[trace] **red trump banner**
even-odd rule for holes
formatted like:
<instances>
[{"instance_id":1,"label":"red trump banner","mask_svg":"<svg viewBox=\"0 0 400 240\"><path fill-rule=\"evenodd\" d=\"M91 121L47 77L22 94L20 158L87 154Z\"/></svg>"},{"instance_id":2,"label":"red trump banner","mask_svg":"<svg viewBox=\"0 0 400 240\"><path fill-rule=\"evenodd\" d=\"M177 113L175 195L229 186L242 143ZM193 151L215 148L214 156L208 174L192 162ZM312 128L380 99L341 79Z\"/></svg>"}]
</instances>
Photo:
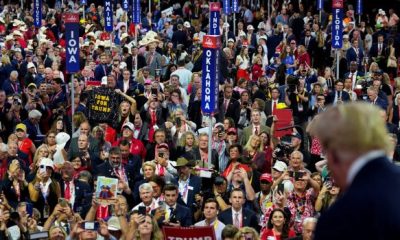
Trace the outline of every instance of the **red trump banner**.
<instances>
[{"instance_id":1,"label":"red trump banner","mask_svg":"<svg viewBox=\"0 0 400 240\"><path fill-rule=\"evenodd\" d=\"M207 227L163 227L164 239L167 240L192 240L196 239L197 240L216 240L214 229L211 225Z\"/></svg>"}]
</instances>

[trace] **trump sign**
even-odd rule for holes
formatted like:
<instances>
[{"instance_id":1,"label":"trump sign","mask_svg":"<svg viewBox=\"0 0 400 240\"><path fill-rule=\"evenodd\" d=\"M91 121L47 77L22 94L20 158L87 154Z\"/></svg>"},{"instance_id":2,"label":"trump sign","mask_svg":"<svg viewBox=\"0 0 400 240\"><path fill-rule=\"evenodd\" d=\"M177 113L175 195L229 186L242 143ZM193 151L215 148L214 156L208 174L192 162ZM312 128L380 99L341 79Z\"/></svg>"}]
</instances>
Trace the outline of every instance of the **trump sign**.
<instances>
[{"instance_id":1,"label":"trump sign","mask_svg":"<svg viewBox=\"0 0 400 240\"><path fill-rule=\"evenodd\" d=\"M332 23L332 48L339 49L337 48L342 48L343 30L343 25L342 21L343 17L343 0L333 0L332 7L333 22Z\"/></svg>"},{"instance_id":2,"label":"trump sign","mask_svg":"<svg viewBox=\"0 0 400 240\"><path fill-rule=\"evenodd\" d=\"M205 35L203 38L203 44L202 67L202 86L201 107L202 111L209 114L214 112L217 108L218 98L218 86L219 81L218 78L219 74L218 70L219 68L218 64L220 43L220 37L212 35Z\"/></svg>"},{"instance_id":3,"label":"trump sign","mask_svg":"<svg viewBox=\"0 0 400 240\"><path fill-rule=\"evenodd\" d=\"M66 69L68 73L75 73L79 71L80 70L79 59L79 14L75 13L65 13L64 16L66 39Z\"/></svg>"}]
</instances>

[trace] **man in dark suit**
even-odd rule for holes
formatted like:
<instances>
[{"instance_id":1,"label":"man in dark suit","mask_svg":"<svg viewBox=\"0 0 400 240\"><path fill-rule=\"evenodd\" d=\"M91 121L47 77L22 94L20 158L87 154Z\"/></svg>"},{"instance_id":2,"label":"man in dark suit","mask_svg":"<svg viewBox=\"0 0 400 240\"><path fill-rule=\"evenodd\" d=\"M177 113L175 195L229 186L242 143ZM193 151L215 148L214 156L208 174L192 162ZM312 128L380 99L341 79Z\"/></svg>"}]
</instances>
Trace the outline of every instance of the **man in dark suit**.
<instances>
[{"instance_id":1,"label":"man in dark suit","mask_svg":"<svg viewBox=\"0 0 400 240\"><path fill-rule=\"evenodd\" d=\"M331 174L343 193L330 208L323 212L317 224L314 240L347 239L400 239L400 209L397 205L400 201L400 192L395 189L400 189L400 171L399 167L391 163L387 157L387 150L392 144L388 136L384 120L379 113L380 109L367 103L356 102L337 106L329 109L320 115L311 128L311 134L319 139L325 152Z\"/></svg>"},{"instance_id":2,"label":"man in dark suit","mask_svg":"<svg viewBox=\"0 0 400 240\"><path fill-rule=\"evenodd\" d=\"M97 166L97 176L102 176L112 178L119 178L119 184L118 186L122 189L123 193L122 193L126 198L128 203L133 205L133 191L135 184L135 171L132 165L126 164L128 165L122 165L122 158L121 151L119 147L112 147L109 152L109 160ZM134 207L130 205L129 207Z\"/></svg>"},{"instance_id":3,"label":"man in dark suit","mask_svg":"<svg viewBox=\"0 0 400 240\"><path fill-rule=\"evenodd\" d=\"M219 122L223 122L224 118L225 118L229 117L233 119L235 123L236 126L238 122L240 117L240 106L239 102L235 99L232 98L233 91L233 87L229 85L225 85L224 90L224 94L223 92L224 97L220 99L219 104L219 112L217 116L219 116L217 118Z\"/></svg>"},{"instance_id":4,"label":"man in dark suit","mask_svg":"<svg viewBox=\"0 0 400 240\"><path fill-rule=\"evenodd\" d=\"M346 55L346 59L348 63L351 63L353 61L357 62L358 70L362 70L361 66L363 66L362 63L364 55L363 50L360 48L359 47L358 41L357 39L353 39L352 42L352 47L347 50Z\"/></svg>"},{"instance_id":5,"label":"man in dark suit","mask_svg":"<svg viewBox=\"0 0 400 240\"><path fill-rule=\"evenodd\" d=\"M164 199L165 201L163 205L160 205L160 208L152 211L153 215L158 211L162 211L164 212L159 219L156 219L160 228L163 226L168 226L179 227L177 226L186 227L190 227L193 223L192 214L191 209L187 207L176 202L178 201L179 191L177 186L172 184L168 184L163 188Z\"/></svg>"},{"instance_id":6,"label":"man in dark suit","mask_svg":"<svg viewBox=\"0 0 400 240\"><path fill-rule=\"evenodd\" d=\"M381 108L384 110L387 110L387 105L388 107L386 100L378 96L378 92L374 87L370 87L367 89L368 101L368 102Z\"/></svg>"},{"instance_id":7,"label":"man in dark suit","mask_svg":"<svg viewBox=\"0 0 400 240\"><path fill-rule=\"evenodd\" d=\"M101 81L104 76L108 76L111 72L111 68L107 65L107 58L108 58L106 54L104 52L100 57L100 64L96 66L94 73L95 80L97 81Z\"/></svg>"},{"instance_id":8,"label":"man in dark suit","mask_svg":"<svg viewBox=\"0 0 400 240\"><path fill-rule=\"evenodd\" d=\"M4 90L7 96L10 95L17 94L21 94L22 92L22 88L18 80L18 72L16 71L12 71L10 74L9 78L3 82L2 86L2 90Z\"/></svg>"},{"instance_id":9,"label":"man in dark suit","mask_svg":"<svg viewBox=\"0 0 400 240\"><path fill-rule=\"evenodd\" d=\"M73 179L74 169L71 162L64 162L64 163L61 169L61 178L59 181L61 193L61 197L66 199L71 205L74 212L79 213L83 219L86 215L91 206L92 194L91 186L87 183L76 179Z\"/></svg>"},{"instance_id":10,"label":"man in dark suit","mask_svg":"<svg viewBox=\"0 0 400 240\"><path fill-rule=\"evenodd\" d=\"M335 83L335 91L333 91L327 95L326 102L327 106L329 104L337 105L336 104L350 101L350 96L347 92L343 91L344 85L344 84L342 81L338 80Z\"/></svg>"},{"instance_id":11,"label":"man in dark suit","mask_svg":"<svg viewBox=\"0 0 400 240\"><path fill-rule=\"evenodd\" d=\"M260 229L256 213L250 210L243 208L243 206L246 200L245 195L242 189L236 188L231 191L230 198L230 202L232 207L227 209L219 214L218 219L226 225L231 224L235 225L239 229L246 226L251 227L259 231Z\"/></svg>"},{"instance_id":12,"label":"man in dark suit","mask_svg":"<svg viewBox=\"0 0 400 240\"><path fill-rule=\"evenodd\" d=\"M358 71L358 66L356 61L352 61L351 63L350 61L350 65L349 69L350 71L344 74L344 78L350 78L352 81L352 90L354 90L357 84L357 77L362 77L364 76L364 72Z\"/></svg>"},{"instance_id":13,"label":"man in dark suit","mask_svg":"<svg viewBox=\"0 0 400 240\"><path fill-rule=\"evenodd\" d=\"M186 205L187 207L191 208L195 202L195 195L199 193L201 188L201 178L192 174L191 173L191 169L189 166L189 162L187 159L183 158L178 158L177 163L176 161L176 166L179 177L178 176L177 182L179 189L179 193L182 200Z\"/></svg>"},{"instance_id":14,"label":"man in dark suit","mask_svg":"<svg viewBox=\"0 0 400 240\"><path fill-rule=\"evenodd\" d=\"M127 65L127 69L131 72L133 72L134 69L135 71L136 64L137 62L137 69L140 69L146 66L146 61L143 55L139 55L137 46L133 45L131 49L132 55L128 56L126 60Z\"/></svg>"},{"instance_id":15,"label":"man in dark suit","mask_svg":"<svg viewBox=\"0 0 400 240\"><path fill-rule=\"evenodd\" d=\"M311 36L311 29L310 31L309 29L305 31L305 37L301 39L299 45L304 45L308 52L311 57L316 48L316 42L315 38Z\"/></svg>"},{"instance_id":16,"label":"man in dark suit","mask_svg":"<svg viewBox=\"0 0 400 240\"><path fill-rule=\"evenodd\" d=\"M194 148L190 151L183 154L183 158L184 157L189 160L192 161L200 160L200 164L199 162L200 167L204 167L202 163L207 164L208 159L204 159L205 157L207 158L208 154L208 140L209 136L205 133L201 133L199 136L199 143L198 147ZM219 165L218 152L214 149L212 149L211 158L211 164L213 165L214 169L219 170Z\"/></svg>"},{"instance_id":17,"label":"man in dark suit","mask_svg":"<svg viewBox=\"0 0 400 240\"><path fill-rule=\"evenodd\" d=\"M385 70L386 68L387 61L386 60L385 54L385 50L387 46L384 42L384 36L382 35L378 35L377 42L371 46L370 53L369 52L372 61L377 62L380 68L380 69Z\"/></svg>"}]
</instances>

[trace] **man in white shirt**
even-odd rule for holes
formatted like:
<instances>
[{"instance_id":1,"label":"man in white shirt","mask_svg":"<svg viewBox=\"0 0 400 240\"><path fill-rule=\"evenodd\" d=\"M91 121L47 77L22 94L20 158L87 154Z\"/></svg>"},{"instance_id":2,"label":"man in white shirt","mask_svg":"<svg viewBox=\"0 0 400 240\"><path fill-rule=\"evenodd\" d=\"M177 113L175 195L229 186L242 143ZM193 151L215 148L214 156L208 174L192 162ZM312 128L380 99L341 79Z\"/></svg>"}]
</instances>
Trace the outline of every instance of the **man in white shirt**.
<instances>
[{"instance_id":1,"label":"man in white shirt","mask_svg":"<svg viewBox=\"0 0 400 240\"><path fill-rule=\"evenodd\" d=\"M158 202L153 198L153 189L151 184L149 183L143 183L143 184L139 186L139 192L140 198L142 201L142 202L135 206L132 210L139 210L139 207L145 207L146 209L146 214L150 214L151 212L152 211L158 208L159 206Z\"/></svg>"},{"instance_id":2,"label":"man in white shirt","mask_svg":"<svg viewBox=\"0 0 400 240\"><path fill-rule=\"evenodd\" d=\"M205 218L204 220L196 223L195 226L213 226L215 234L216 239L218 240L222 240L222 230L224 229L225 225L225 224L218 220L217 216L219 212L219 205L216 199L211 198L206 200L204 205L203 214Z\"/></svg>"},{"instance_id":3,"label":"man in white shirt","mask_svg":"<svg viewBox=\"0 0 400 240\"><path fill-rule=\"evenodd\" d=\"M178 66L177 70L174 71L173 74L179 76L179 81L182 88L187 89L192 77L192 72L185 68L185 60L183 59L178 61Z\"/></svg>"}]
</instances>

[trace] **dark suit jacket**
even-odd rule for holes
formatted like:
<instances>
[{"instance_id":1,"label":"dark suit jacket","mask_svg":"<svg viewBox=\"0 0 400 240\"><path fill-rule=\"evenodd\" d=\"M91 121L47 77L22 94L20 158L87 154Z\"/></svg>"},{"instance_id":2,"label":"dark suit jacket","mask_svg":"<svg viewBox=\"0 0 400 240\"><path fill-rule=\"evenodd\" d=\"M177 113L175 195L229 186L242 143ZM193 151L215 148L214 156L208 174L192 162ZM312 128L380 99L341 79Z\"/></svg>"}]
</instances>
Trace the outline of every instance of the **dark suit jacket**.
<instances>
[{"instance_id":1,"label":"dark suit jacket","mask_svg":"<svg viewBox=\"0 0 400 240\"><path fill-rule=\"evenodd\" d=\"M137 69L140 69L146 66L146 61L143 55L138 55L137 60ZM132 69L133 71L135 68L135 66L133 64L133 59L132 55L131 55L127 57L126 61L127 65L127 69L132 73Z\"/></svg>"},{"instance_id":2,"label":"dark suit jacket","mask_svg":"<svg viewBox=\"0 0 400 240\"><path fill-rule=\"evenodd\" d=\"M128 164L123 166L125 171L126 176L128 180L128 185L132 192L133 193L129 195L124 192L121 194L127 199L127 203L131 209L134 205L134 199L133 192L134 190L136 178L136 174L134 169L133 166ZM101 164L96 168L97 176L103 176L111 178L118 178L114 172L112 167L108 161L106 161L102 164Z\"/></svg>"},{"instance_id":3,"label":"dark suit jacket","mask_svg":"<svg viewBox=\"0 0 400 240\"><path fill-rule=\"evenodd\" d=\"M2 85L2 89L5 91L6 95L6 96L11 95L16 93L20 94L22 91L22 89L19 83L20 82L17 82L17 86L16 89L13 88L10 79L6 79Z\"/></svg>"},{"instance_id":4,"label":"dark suit jacket","mask_svg":"<svg viewBox=\"0 0 400 240\"><path fill-rule=\"evenodd\" d=\"M310 55L311 56L315 50L317 45L316 42L315 38L314 37L310 37L310 38L308 46L307 51ZM300 41L298 45L304 45L306 47L305 41L305 37L303 37Z\"/></svg>"},{"instance_id":5,"label":"dark suit jacket","mask_svg":"<svg viewBox=\"0 0 400 240\"><path fill-rule=\"evenodd\" d=\"M224 104L224 98L220 98L219 103L219 113L216 115L218 116L217 118L219 122L221 122L225 119L224 118L230 117L234 120L235 124L236 126L238 122L240 117L240 105L238 101L236 100L231 98L228 105L229 105L225 113L225 110L223 106Z\"/></svg>"},{"instance_id":6,"label":"dark suit jacket","mask_svg":"<svg viewBox=\"0 0 400 240\"><path fill-rule=\"evenodd\" d=\"M79 156L78 139L78 137L76 137L71 139L68 154L68 159L70 159ZM99 151L98 141L90 135L88 139L89 145L89 153L92 157L92 154L96 155L97 157L99 154L100 149Z\"/></svg>"},{"instance_id":7,"label":"dark suit jacket","mask_svg":"<svg viewBox=\"0 0 400 240\"><path fill-rule=\"evenodd\" d=\"M100 64L98 65L97 65L95 69L94 76L96 81L101 81L102 77L106 76L111 73L111 68L108 66L107 65L105 66L106 74L104 72L103 66L104 65Z\"/></svg>"},{"instance_id":8,"label":"dark suit jacket","mask_svg":"<svg viewBox=\"0 0 400 240\"><path fill-rule=\"evenodd\" d=\"M363 50L359 48L358 61L357 60L357 55L353 47L351 47L347 50L346 55L346 59L349 66L351 61L356 61L359 67L359 70L361 70L361 65L364 55Z\"/></svg>"},{"instance_id":9,"label":"dark suit jacket","mask_svg":"<svg viewBox=\"0 0 400 240\"><path fill-rule=\"evenodd\" d=\"M400 210L399 206L400 198L400 192L395 190L400 188L400 168L390 163L386 157L381 157L368 162L357 174L352 183L340 198L325 212L321 216L318 221L314 240L347 239L400 239Z\"/></svg>"},{"instance_id":10,"label":"dark suit jacket","mask_svg":"<svg viewBox=\"0 0 400 240\"><path fill-rule=\"evenodd\" d=\"M326 105L331 104L334 102L335 98L336 91L331 91L333 92L329 93L326 99ZM342 101L345 102L350 101L350 96L347 92L343 91L342 92Z\"/></svg>"},{"instance_id":11,"label":"dark suit jacket","mask_svg":"<svg viewBox=\"0 0 400 240\"><path fill-rule=\"evenodd\" d=\"M377 100L376 100L374 105L375 105L383 109L383 110L387 110L387 105L388 107L387 101L386 101L380 97L378 96Z\"/></svg>"},{"instance_id":12,"label":"dark suit jacket","mask_svg":"<svg viewBox=\"0 0 400 240\"><path fill-rule=\"evenodd\" d=\"M376 43L372 45L369 53L370 57L377 57L379 52L378 43ZM387 45L383 43L383 45L382 43L381 57L385 57L385 49L387 46Z\"/></svg>"},{"instance_id":13,"label":"dark suit jacket","mask_svg":"<svg viewBox=\"0 0 400 240\"><path fill-rule=\"evenodd\" d=\"M200 150L197 148L195 148L190 151L183 154L183 157L189 160L195 160L193 161L200 160L201 160ZM214 166L217 171L219 168L219 163L218 152L214 149L213 148L211 155L212 155L211 162Z\"/></svg>"},{"instance_id":14,"label":"dark suit jacket","mask_svg":"<svg viewBox=\"0 0 400 240\"><path fill-rule=\"evenodd\" d=\"M243 219L241 220L242 224L242 226L246 226L251 227L255 229L258 231L260 230L260 226L259 226L257 217L256 213L250 210L243 208L242 211L242 215ZM232 213L232 208L229 208L219 213L218 218L218 219L226 225L231 224L233 224Z\"/></svg>"},{"instance_id":15,"label":"dark suit jacket","mask_svg":"<svg viewBox=\"0 0 400 240\"><path fill-rule=\"evenodd\" d=\"M90 186L90 185L82 181L75 179L74 181L74 185L75 199L73 208L74 212L76 212L80 214L82 218L85 217L91 206L92 198L92 190ZM59 182L61 190L61 195L62 197L66 196L64 194L65 184L64 180L60 179Z\"/></svg>"},{"instance_id":16,"label":"dark suit jacket","mask_svg":"<svg viewBox=\"0 0 400 240\"><path fill-rule=\"evenodd\" d=\"M192 174L191 174L189 178L189 184L188 191L187 202L186 204L188 208L191 208L195 202L195 195L199 193L201 189L201 178ZM175 184L178 184L178 179L175 179Z\"/></svg>"},{"instance_id":17,"label":"dark suit jacket","mask_svg":"<svg viewBox=\"0 0 400 240\"><path fill-rule=\"evenodd\" d=\"M192 214L190 208L184 206L179 204L177 204L175 209L174 210L176 217L182 227L188 227L192 225L193 225ZM164 224L163 223L164 219L165 221L165 216L162 216L158 221L158 225L161 229ZM154 215L155 211L154 209L152 212L152 215ZM166 208L169 208L168 205L165 204Z\"/></svg>"}]
</instances>

